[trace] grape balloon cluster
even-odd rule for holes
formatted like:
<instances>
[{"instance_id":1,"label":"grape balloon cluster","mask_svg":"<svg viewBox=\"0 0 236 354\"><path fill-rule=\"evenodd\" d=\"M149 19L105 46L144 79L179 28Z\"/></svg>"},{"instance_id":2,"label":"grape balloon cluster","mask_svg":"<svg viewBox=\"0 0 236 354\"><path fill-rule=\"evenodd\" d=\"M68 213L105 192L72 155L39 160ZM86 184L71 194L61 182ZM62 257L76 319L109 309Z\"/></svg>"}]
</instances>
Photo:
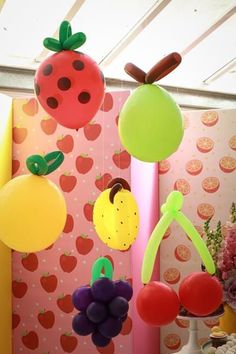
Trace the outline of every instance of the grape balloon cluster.
<instances>
[{"instance_id":1,"label":"grape balloon cluster","mask_svg":"<svg viewBox=\"0 0 236 354\"><path fill-rule=\"evenodd\" d=\"M79 313L74 316L72 324L73 330L79 335L86 336L91 334L94 345L104 347L110 343L111 339L119 334L122 328L122 323L127 318L127 314L129 307L129 302L132 297L133 293L132 287L130 285L127 281L120 280L114 281L108 278L104 277L95 281L92 286L84 286L77 289L73 294L73 303L76 309L80 311Z\"/></svg>"}]
</instances>

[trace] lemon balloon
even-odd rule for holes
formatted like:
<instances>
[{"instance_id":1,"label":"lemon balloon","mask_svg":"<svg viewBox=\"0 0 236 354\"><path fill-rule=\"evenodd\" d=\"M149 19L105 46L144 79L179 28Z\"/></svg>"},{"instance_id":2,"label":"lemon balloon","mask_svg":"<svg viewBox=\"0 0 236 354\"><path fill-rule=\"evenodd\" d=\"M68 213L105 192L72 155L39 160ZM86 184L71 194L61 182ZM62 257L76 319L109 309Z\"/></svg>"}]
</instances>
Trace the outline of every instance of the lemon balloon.
<instances>
[{"instance_id":1,"label":"lemon balloon","mask_svg":"<svg viewBox=\"0 0 236 354\"><path fill-rule=\"evenodd\" d=\"M135 240L137 236L139 227L139 213L136 201L133 195L129 190L124 188L127 184L126 180L126 184L116 183L101 193L95 202L93 214L93 220L95 227L95 229L100 239L108 246L114 249L123 251L128 249ZM115 180L121 180L120 178Z\"/></svg>"},{"instance_id":2,"label":"lemon balloon","mask_svg":"<svg viewBox=\"0 0 236 354\"><path fill-rule=\"evenodd\" d=\"M28 167L32 174L19 176L13 179L3 186L0 191L0 239L9 247L20 252L34 252L42 250L46 248L56 241L64 227L66 219L66 204L63 195L57 186L45 176L58 167L62 162L64 158L63 153L55 151L45 156L44 158L38 155L34 155L28 158L26 162Z\"/></svg>"},{"instance_id":3,"label":"lemon balloon","mask_svg":"<svg viewBox=\"0 0 236 354\"><path fill-rule=\"evenodd\" d=\"M154 66L147 74L133 64L129 63L126 65L125 69L128 74L143 84L133 91L122 107L119 117L119 122L118 126L120 139L122 144L131 155L142 161L149 162L157 162L165 159L177 150L182 140L184 132L182 114L178 105L167 91L159 86L152 83L167 75L180 63L182 57L177 53L172 53Z\"/></svg>"}]
</instances>

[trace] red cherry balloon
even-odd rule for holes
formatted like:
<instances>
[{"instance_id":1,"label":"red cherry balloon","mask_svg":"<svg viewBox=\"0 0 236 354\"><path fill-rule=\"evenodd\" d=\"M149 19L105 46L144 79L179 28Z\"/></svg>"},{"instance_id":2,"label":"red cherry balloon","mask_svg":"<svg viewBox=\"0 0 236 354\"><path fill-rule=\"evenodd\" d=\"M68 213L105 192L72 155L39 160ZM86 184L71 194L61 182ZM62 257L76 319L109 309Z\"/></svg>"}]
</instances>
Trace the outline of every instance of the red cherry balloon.
<instances>
[{"instance_id":1,"label":"red cherry balloon","mask_svg":"<svg viewBox=\"0 0 236 354\"><path fill-rule=\"evenodd\" d=\"M185 278L181 283L179 289L179 293L180 303L191 313L197 316L207 316L213 312L221 305L223 297L223 292L222 287L217 277L213 276L205 272L194 272Z\"/></svg>"},{"instance_id":2,"label":"red cherry balloon","mask_svg":"<svg viewBox=\"0 0 236 354\"><path fill-rule=\"evenodd\" d=\"M178 314L180 305L178 297L175 291L165 284L160 282L152 281L141 289L137 297L136 304L138 312L143 321L150 325L158 326L167 325L175 319Z\"/></svg>"},{"instance_id":3,"label":"red cherry balloon","mask_svg":"<svg viewBox=\"0 0 236 354\"><path fill-rule=\"evenodd\" d=\"M76 33L72 35L70 25L68 21L63 21L60 27L59 40L52 38L46 38L44 41L44 46L49 49L58 52L50 56L42 62L37 71L35 77L35 91L38 101L47 113L57 120L59 124L72 129L78 129L86 125L92 119L99 109L103 101L105 90L105 83L103 75L96 62L86 54L74 50L83 44L86 40L85 34L81 32Z\"/></svg>"}]
</instances>

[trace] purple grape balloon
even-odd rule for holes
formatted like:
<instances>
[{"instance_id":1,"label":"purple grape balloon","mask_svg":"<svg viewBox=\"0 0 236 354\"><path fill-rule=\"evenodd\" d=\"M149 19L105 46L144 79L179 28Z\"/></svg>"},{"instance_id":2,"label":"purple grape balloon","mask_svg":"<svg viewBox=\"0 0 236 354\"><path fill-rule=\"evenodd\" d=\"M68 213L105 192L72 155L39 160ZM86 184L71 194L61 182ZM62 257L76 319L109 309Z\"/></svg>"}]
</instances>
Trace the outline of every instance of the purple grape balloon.
<instances>
[{"instance_id":1,"label":"purple grape balloon","mask_svg":"<svg viewBox=\"0 0 236 354\"><path fill-rule=\"evenodd\" d=\"M84 336L88 335L94 332L96 327L95 326L87 317L84 313L78 313L78 314L74 316L72 323L72 327L75 332L79 335Z\"/></svg>"},{"instance_id":2,"label":"purple grape balloon","mask_svg":"<svg viewBox=\"0 0 236 354\"><path fill-rule=\"evenodd\" d=\"M92 302L87 308L86 313L89 320L96 324L100 323L104 320L105 320L108 314L107 306L105 304L97 302Z\"/></svg>"},{"instance_id":3,"label":"purple grape balloon","mask_svg":"<svg viewBox=\"0 0 236 354\"><path fill-rule=\"evenodd\" d=\"M122 328L122 323L121 319L112 317L108 317L105 321L101 323L98 327L99 332L105 337L107 338L111 338L117 336L120 332Z\"/></svg>"},{"instance_id":4,"label":"purple grape balloon","mask_svg":"<svg viewBox=\"0 0 236 354\"><path fill-rule=\"evenodd\" d=\"M99 279L94 282L91 288L93 298L98 301L106 303L110 301L115 295L115 286L113 281L105 277Z\"/></svg>"},{"instance_id":5,"label":"purple grape balloon","mask_svg":"<svg viewBox=\"0 0 236 354\"><path fill-rule=\"evenodd\" d=\"M122 317L126 315L124 314L127 314L129 307L128 301L123 297L119 296L118 296L114 298L113 298L109 304L109 310L111 315L115 317L121 318Z\"/></svg>"},{"instance_id":6,"label":"purple grape balloon","mask_svg":"<svg viewBox=\"0 0 236 354\"><path fill-rule=\"evenodd\" d=\"M127 301L131 301L129 300L131 299L133 294L133 290L130 284L126 281L120 280L118 280L114 282L116 291L116 296L120 296L124 297Z\"/></svg>"},{"instance_id":7,"label":"purple grape balloon","mask_svg":"<svg viewBox=\"0 0 236 354\"><path fill-rule=\"evenodd\" d=\"M111 339L103 336L100 332L94 332L92 335L92 340L93 344L99 347L104 347L108 345L110 343Z\"/></svg>"},{"instance_id":8,"label":"purple grape balloon","mask_svg":"<svg viewBox=\"0 0 236 354\"><path fill-rule=\"evenodd\" d=\"M94 301L92 295L91 288L87 286L83 286L75 290L72 296L72 301L74 305L75 308L80 311L85 311L90 303Z\"/></svg>"}]
</instances>

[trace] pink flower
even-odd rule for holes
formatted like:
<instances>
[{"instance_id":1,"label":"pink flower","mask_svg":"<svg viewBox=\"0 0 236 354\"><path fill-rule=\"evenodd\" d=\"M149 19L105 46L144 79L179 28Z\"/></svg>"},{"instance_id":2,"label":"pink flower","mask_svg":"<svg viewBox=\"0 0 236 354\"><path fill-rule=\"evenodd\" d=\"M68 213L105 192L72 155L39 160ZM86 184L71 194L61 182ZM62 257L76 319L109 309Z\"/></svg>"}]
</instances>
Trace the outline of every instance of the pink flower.
<instances>
[{"instance_id":1,"label":"pink flower","mask_svg":"<svg viewBox=\"0 0 236 354\"><path fill-rule=\"evenodd\" d=\"M226 280L225 281L223 285L224 296L224 300L228 305L234 309L236 309L236 270L232 270L234 271L230 272L230 277Z\"/></svg>"}]
</instances>

